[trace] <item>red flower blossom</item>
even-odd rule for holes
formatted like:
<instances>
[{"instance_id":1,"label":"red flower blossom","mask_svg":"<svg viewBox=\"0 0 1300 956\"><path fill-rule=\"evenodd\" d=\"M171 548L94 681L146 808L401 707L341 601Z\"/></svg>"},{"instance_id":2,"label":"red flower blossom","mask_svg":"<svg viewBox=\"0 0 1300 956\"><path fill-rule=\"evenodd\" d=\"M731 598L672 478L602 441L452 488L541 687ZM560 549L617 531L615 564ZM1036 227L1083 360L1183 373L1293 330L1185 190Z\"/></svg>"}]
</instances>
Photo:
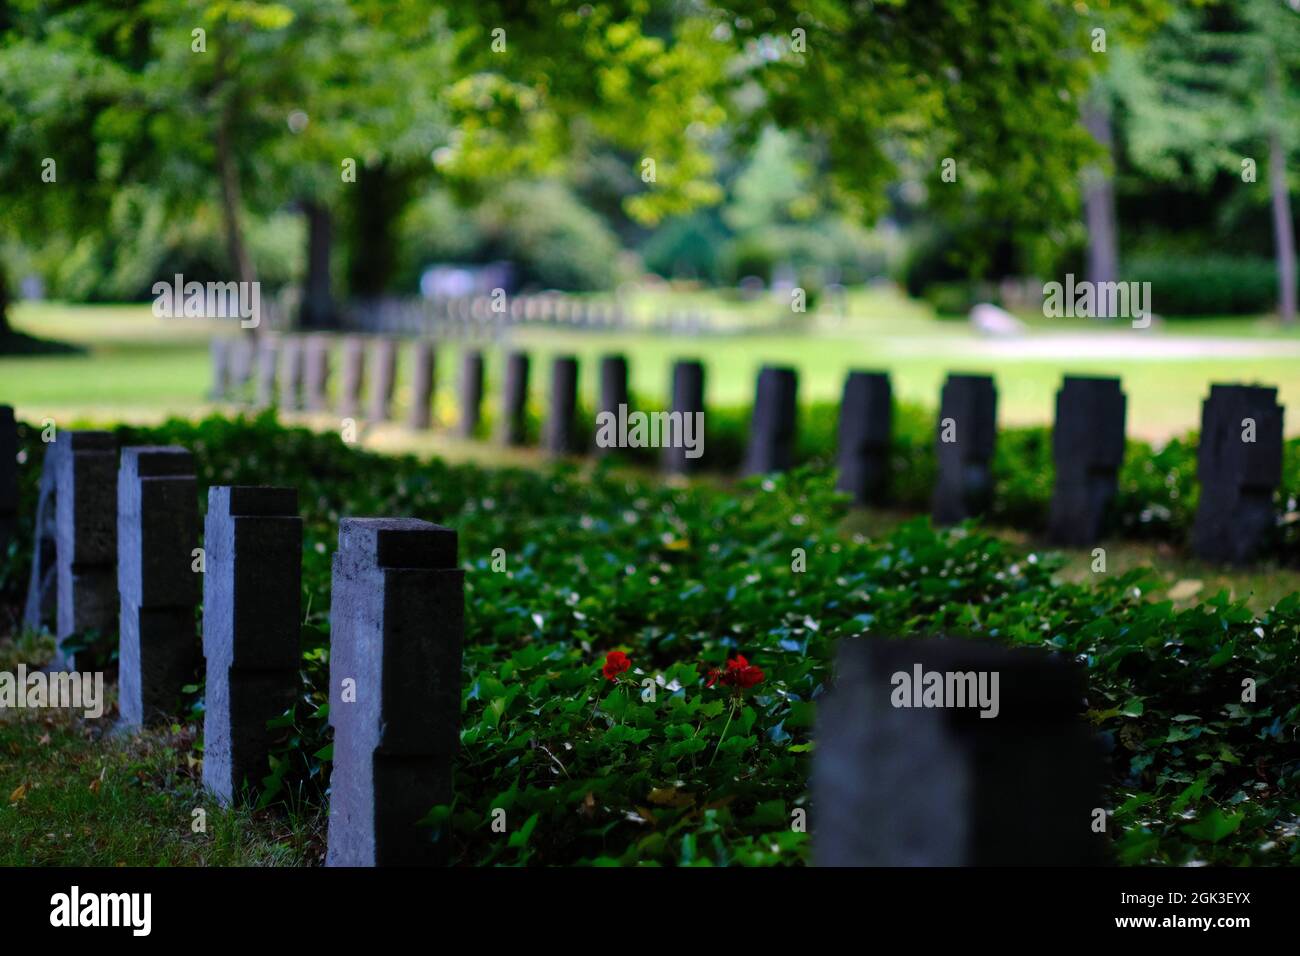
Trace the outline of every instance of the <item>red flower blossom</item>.
<instances>
[{"instance_id":1,"label":"red flower blossom","mask_svg":"<svg viewBox=\"0 0 1300 956\"><path fill-rule=\"evenodd\" d=\"M616 680L618 675L631 667L630 657L621 651L611 651L607 655L602 671L605 678L611 681Z\"/></svg>"},{"instance_id":2,"label":"red flower blossom","mask_svg":"<svg viewBox=\"0 0 1300 956\"><path fill-rule=\"evenodd\" d=\"M740 690L752 688L762 682L765 678L764 672L759 667L750 664L742 654L728 660L725 669L710 669L705 687L710 687L719 682L724 685Z\"/></svg>"}]
</instances>

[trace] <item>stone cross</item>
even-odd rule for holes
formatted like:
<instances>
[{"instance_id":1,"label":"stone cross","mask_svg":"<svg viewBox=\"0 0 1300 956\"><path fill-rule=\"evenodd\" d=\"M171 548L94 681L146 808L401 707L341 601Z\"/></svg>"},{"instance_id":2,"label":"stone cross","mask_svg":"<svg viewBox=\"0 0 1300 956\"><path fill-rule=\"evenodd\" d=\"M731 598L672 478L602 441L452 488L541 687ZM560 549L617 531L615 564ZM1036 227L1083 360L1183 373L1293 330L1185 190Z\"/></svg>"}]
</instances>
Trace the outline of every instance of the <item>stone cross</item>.
<instances>
[{"instance_id":1,"label":"stone cross","mask_svg":"<svg viewBox=\"0 0 1300 956\"><path fill-rule=\"evenodd\" d=\"M200 650L194 615L202 593L202 576L196 569L199 527L194 459L188 450L175 446L123 447L117 484L118 588L120 593L119 708L124 726L136 726L157 722L177 713L183 686L193 681Z\"/></svg>"},{"instance_id":2,"label":"stone cross","mask_svg":"<svg viewBox=\"0 0 1300 956\"><path fill-rule=\"evenodd\" d=\"M788 470L793 463L797 421L797 373L793 368L765 366L761 369L757 380L746 459L742 472L748 476Z\"/></svg>"},{"instance_id":3,"label":"stone cross","mask_svg":"<svg viewBox=\"0 0 1300 956\"><path fill-rule=\"evenodd\" d=\"M370 401L369 418L375 422L388 421L391 413L391 403L395 385L397 354L397 343L393 338L381 337L374 342L372 367L373 373Z\"/></svg>"},{"instance_id":4,"label":"stone cross","mask_svg":"<svg viewBox=\"0 0 1300 956\"><path fill-rule=\"evenodd\" d=\"M1241 564L1249 562L1276 532L1277 516L1273 498L1281 478L1284 409L1276 402L1277 389L1266 387L1214 384L1202 408L1202 422L1198 458L1198 478L1201 487L1193 532L1193 550L1203 560L1219 563Z\"/></svg>"},{"instance_id":5,"label":"stone cross","mask_svg":"<svg viewBox=\"0 0 1300 956\"><path fill-rule=\"evenodd\" d=\"M484 376L484 362L482 353L477 351L466 351L462 357L459 385L459 395L460 413L458 431L461 437L472 438L480 423Z\"/></svg>"},{"instance_id":6,"label":"stone cross","mask_svg":"<svg viewBox=\"0 0 1300 956\"><path fill-rule=\"evenodd\" d=\"M856 505L882 504L886 501L890 478L890 449L892 437L892 387L887 373L852 371L845 381L838 423L838 474L837 489L851 494Z\"/></svg>"},{"instance_id":7,"label":"stone cross","mask_svg":"<svg viewBox=\"0 0 1300 956\"><path fill-rule=\"evenodd\" d=\"M684 416L704 411L704 396L705 374L703 365L697 361L680 360L674 363L672 374L672 412L680 413ZM665 446L662 451L663 470L671 474L687 474L697 470L703 458L687 458L685 447Z\"/></svg>"},{"instance_id":8,"label":"stone cross","mask_svg":"<svg viewBox=\"0 0 1300 956\"><path fill-rule=\"evenodd\" d=\"M413 360L412 375L412 400L408 421L409 428L416 430L428 430L431 425L431 406L435 390L436 374L436 355L433 343L427 340L418 340L413 344L412 355Z\"/></svg>"},{"instance_id":9,"label":"stone cross","mask_svg":"<svg viewBox=\"0 0 1300 956\"><path fill-rule=\"evenodd\" d=\"M314 335L307 338L306 344L305 395L305 406L308 411L319 412L325 411L329 409L328 390L331 338L321 335Z\"/></svg>"},{"instance_id":10,"label":"stone cross","mask_svg":"<svg viewBox=\"0 0 1300 956\"><path fill-rule=\"evenodd\" d=\"M574 454L580 450L576 432L578 367L577 359L571 356L563 356L554 358L552 368L550 402L543 443L545 449L554 455Z\"/></svg>"},{"instance_id":11,"label":"stone cross","mask_svg":"<svg viewBox=\"0 0 1300 956\"><path fill-rule=\"evenodd\" d=\"M933 518L936 524L951 524L982 514L990 503L993 489L991 468L996 439L996 389L992 378L987 376L950 374L943 388L936 440L937 473L933 501Z\"/></svg>"},{"instance_id":12,"label":"stone cross","mask_svg":"<svg viewBox=\"0 0 1300 956\"><path fill-rule=\"evenodd\" d=\"M338 411L342 418L354 418L359 414L364 375L365 358L364 341L356 337L348 337L343 340L342 355L341 387Z\"/></svg>"},{"instance_id":13,"label":"stone cross","mask_svg":"<svg viewBox=\"0 0 1300 956\"><path fill-rule=\"evenodd\" d=\"M891 640L872 637L844 641L839 650L834 688L819 701L810 811L814 861L818 866L913 866L1084 865L1101 863L1105 836L1093 831L1099 809L1103 811L1101 751L1082 715L1087 705L1084 669L1066 657L969 640L923 639Z\"/></svg>"},{"instance_id":14,"label":"stone cross","mask_svg":"<svg viewBox=\"0 0 1300 956\"><path fill-rule=\"evenodd\" d=\"M1108 506L1117 491L1119 470L1124 458L1126 402L1119 378L1066 376L1056 399L1056 414L1052 440L1055 466L1055 482L1049 517L1048 538L1054 544L1070 547L1089 547L1101 537Z\"/></svg>"},{"instance_id":15,"label":"stone cross","mask_svg":"<svg viewBox=\"0 0 1300 956\"><path fill-rule=\"evenodd\" d=\"M506 361L499 428L499 435L501 442L507 445L523 445L526 435L526 410L528 391L529 369L529 356L523 352L512 352L507 357Z\"/></svg>"},{"instance_id":16,"label":"stone cross","mask_svg":"<svg viewBox=\"0 0 1300 956\"><path fill-rule=\"evenodd\" d=\"M457 748L464 603L463 572L457 568L457 537L455 531L416 519L343 518L340 524L339 549L333 559L330 653L330 723L334 730L334 753L329 812L327 866L430 865L446 861L446 844L435 844L418 824L433 806L452 801L452 763Z\"/></svg>"},{"instance_id":17,"label":"stone cross","mask_svg":"<svg viewBox=\"0 0 1300 956\"><path fill-rule=\"evenodd\" d=\"M290 488L234 486L216 486L209 488L204 537L206 568L203 578L203 651L206 662L203 781L226 806L249 790L256 790L269 771L269 756L276 742L276 733L266 725L292 707L299 688L303 520L297 513L297 490Z\"/></svg>"}]
</instances>

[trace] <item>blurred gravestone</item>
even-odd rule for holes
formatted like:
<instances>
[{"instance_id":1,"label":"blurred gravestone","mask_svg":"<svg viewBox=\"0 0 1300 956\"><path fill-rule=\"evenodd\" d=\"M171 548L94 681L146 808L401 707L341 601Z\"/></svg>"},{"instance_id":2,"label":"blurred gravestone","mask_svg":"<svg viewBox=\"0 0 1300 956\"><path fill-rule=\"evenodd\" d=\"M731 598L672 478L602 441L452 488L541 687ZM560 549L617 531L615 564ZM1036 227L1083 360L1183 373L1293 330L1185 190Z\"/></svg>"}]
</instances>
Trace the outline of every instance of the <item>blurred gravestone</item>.
<instances>
[{"instance_id":1,"label":"blurred gravestone","mask_svg":"<svg viewBox=\"0 0 1300 956\"><path fill-rule=\"evenodd\" d=\"M576 357L564 356L553 359L549 406L545 432L544 448L551 453L559 455L576 453L579 449L576 437L577 391L578 367Z\"/></svg>"},{"instance_id":2,"label":"blurred gravestone","mask_svg":"<svg viewBox=\"0 0 1300 956\"><path fill-rule=\"evenodd\" d=\"M460 406L458 432L463 438L472 438L480 422L484 376L484 363L482 353L477 351L470 351L463 354L462 359L459 384L459 400Z\"/></svg>"},{"instance_id":3,"label":"blurred gravestone","mask_svg":"<svg viewBox=\"0 0 1300 956\"><path fill-rule=\"evenodd\" d=\"M1206 561L1239 564L1249 562L1274 532L1277 520L1273 497L1280 482L1282 466L1283 408L1276 402L1276 388L1215 384L1203 405L1201 434L1198 450L1198 477L1201 487L1193 534L1194 553Z\"/></svg>"},{"instance_id":4,"label":"blurred gravestone","mask_svg":"<svg viewBox=\"0 0 1300 956\"><path fill-rule=\"evenodd\" d=\"M236 399L247 400L247 386L253 375L256 358L255 338L247 334L239 334L229 339L229 355L230 385Z\"/></svg>"},{"instance_id":5,"label":"blurred gravestone","mask_svg":"<svg viewBox=\"0 0 1300 956\"><path fill-rule=\"evenodd\" d=\"M279 405L282 410L295 411L301 409L304 403L302 398L305 360L303 339L295 335L281 339L281 361L279 373L280 379L279 383L280 387Z\"/></svg>"},{"instance_id":6,"label":"blurred gravestone","mask_svg":"<svg viewBox=\"0 0 1300 956\"><path fill-rule=\"evenodd\" d=\"M231 353L231 340L224 336L213 336L210 342L210 350L212 370L212 385L210 396L213 400L219 401L226 396L231 375L230 365Z\"/></svg>"},{"instance_id":7,"label":"blurred gravestone","mask_svg":"<svg viewBox=\"0 0 1300 956\"><path fill-rule=\"evenodd\" d=\"M409 411L408 426L415 430L425 430L431 427L431 405L435 389L436 355L433 344L426 340L418 340L413 344L412 389L412 403Z\"/></svg>"},{"instance_id":8,"label":"blurred gravestone","mask_svg":"<svg viewBox=\"0 0 1300 956\"><path fill-rule=\"evenodd\" d=\"M680 413L684 425L687 415L704 412L704 367L700 362L683 360L674 363L672 374L672 413ZM671 474L685 474L693 472L698 468L701 458L689 458L686 454L687 449L680 443L673 444L665 443L662 456L664 470Z\"/></svg>"},{"instance_id":9,"label":"blurred gravestone","mask_svg":"<svg viewBox=\"0 0 1300 956\"><path fill-rule=\"evenodd\" d=\"M330 649L330 723L335 732L329 815L327 866L352 866L434 864L446 862L447 842L435 843L419 824L433 806L452 802L452 763L457 745L464 604L463 572L457 568L457 540L455 531L415 519L341 519L338 550L333 559Z\"/></svg>"},{"instance_id":10,"label":"blurred gravestone","mask_svg":"<svg viewBox=\"0 0 1300 956\"><path fill-rule=\"evenodd\" d=\"M499 426L499 438L502 443L508 445L521 445L525 442L526 428L526 410L529 374L529 356L522 352L512 352L507 356L505 370L501 404L501 420Z\"/></svg>"},{"instance_id":11,"label":"blurred gravestone","mask_svg":"<svg viewBox=\"0 0 1300 956\"><path fill-rule=\"evenodd\" d=\"M390 418L392 396L394 391L396 374L397 344L393 338L381 337L374 342L372 369L372 387L369 414L370 419L377 422L386 421Z\"/></svg>"},{"instance_id":12,"label":"blurred gravestone","mask_svg":"<svg viewBox=\"0 0 1300 956\"><path fill-rule=\"evenodd\" d=\"M1092 832L1093 813L1101 804L1101 751L1082 716L1086 691L1084 668L1061 656L964 640L890 640L874 637L844 641L839 650L833 690L819 701L811 792L814 862L821 866L911 866L1084 865L1102 863L1102 835Z\"/></svg>"},{"instance_id":13,"label":"blurred gravestone","mask_svg":"<svg viewBox=\"0 0 1300 956\"><path fill-rule=\"evenodd\" d=\"M16 530L18 506L18 444L17 427L13 407L0 405L0 559L5 555Z\"/></svg>"},{"instance_id":14,"label":"blurred gravestone","mask_svg":"<svg viewBox=\"0 0 1300 956\"><path fill-rule=\"evenodd\" d=\"M892 390L888 374L853 371L846 378L839 414L838 433L838 490L851 494L855 504L882 504L885 500L889 486L890 448L892 437Z\"/></svg>"},{"instance_id":15,"label":"blurred gravestone","mask_svg":"<svg viewBox=\"0 0 1300 956\"><path fill-rule=\"evenodd\" d=\"M365 362L365 345L362 339L355 337L346 337L342 345L339 415L344 418L355 418L360 412Z\"/></svg>"},{"instance_id":16,"label":"blurred gravestone","mask_svg":"<svg viewBox=\"0 0 1300 956\"><path fill-rule=\"evenodd\" d=\"M756 475L788 470L793 463L795 438L797 425L797 374L793 368L763 367L758 376L750 426L749 442L743 474Z\"/></svg>"},{"instance_id":17,"label":"blurred gravestone","mask_svg":"<svg viewBox=\"0 0 1300 956\"><path fill-rule=\"evenodd\" d=\"M194 614L201 598L201 577L193 565L200 537L194 459L188 450L175 446L123 447L117 484L118 510L118 588L120 593L119 708L124 725L132 726L153 723L177 713L183 687L192 681L200 653Z\"/></svg>"},{"instance_id":18,"label":"blurred gravestone","mask_svg":"<svg viewBox=\"0 0 1300 956\"><path fill-rule=\"evenodd\" d=\"M206 566L203 582L203 650L206 662L203 781L226 805L237 799L247 786L256 788L270 771L269 757L278 733L267 726L292 706L299 687L303 519L297 515L297 491L291 488L215 486L209 489L204 539Z\"/></svg>"},{"instance_id":19,"label":"blurred gravestone","mask_svg":"<svg viewBox=\"0 0 1300 956\"><path fill-rule=\"evenodd\" d=\"M276 401L276 380L279 357L279 343L276 338L269 336L262 336L258 346L258 360L256 405L261 408L271 407Z\"/></svg>"},{"instance_id":20,"label":"blurred gravestone","mask_svg":"<svg viewBox=\"0 0 1300 956\"><path fill-rule=\"evenodd\" d=\"M943 388L936 440L937 474L933 502L933 518L936 524L950 524L984 513L993 495L991 467L996 438L996 390L992 377L969 375L949 375Z\"/></svg>"},{"instance_id":21,"label":"blurred gravestone","mask_svg":"<svg viewBox=\"0 0 1300 956\"><path fill-rule=\"evenodd\" d=\"M1101 537L1107 507L1117 491L1119 469L1124 457L1126 401L1119 379L1066 376L1061 390L1057 393L1053 445L1055 482L1049 520L1048 537L1055 544L1074 547L1089 547Z\"/></svg>"},{"instance_id":22,"label":"blurred gravestone","mask_svg":"<svg viewBox=\"0 0 1300 956\"><path fill-rule=\"evenodd\" d=\"M609 412L617 419L619 415L619 406L629 406L628 377L628 363L623 355L606 355L600 360L600 384L598 413ZM609 454L611 449L597 446L597 455Z\"/></svg>"},{"instance_id":23,"label":"blurred gravestone","mask_svg":"<svg viewBox=\"0 0 1300 956\"><path fill-rule=\"evenodd\" d=\"M314 335L308 338L306 343L305 396L305 405L307 410L315 412L325 411L329 408L328 397L328 384L330 368L330 357L331 339L325 336Z\"/></svg>"}]
</instances>

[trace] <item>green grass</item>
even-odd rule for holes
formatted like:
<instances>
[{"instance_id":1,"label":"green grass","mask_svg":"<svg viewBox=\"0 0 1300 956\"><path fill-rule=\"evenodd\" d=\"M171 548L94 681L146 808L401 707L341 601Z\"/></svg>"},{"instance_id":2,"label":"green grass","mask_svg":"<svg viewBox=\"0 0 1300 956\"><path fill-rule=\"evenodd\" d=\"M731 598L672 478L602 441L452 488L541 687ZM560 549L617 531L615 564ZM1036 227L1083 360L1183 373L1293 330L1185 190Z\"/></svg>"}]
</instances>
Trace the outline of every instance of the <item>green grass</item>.
<instances>
[{"instance_id":1,"label":"green grass","mask_svg":"<svg viewBox=\"0 0 1300 956\"><path fill-rule=\"evenodd\" d=\"M674 359L699 358L708 364L707 393L710 404L736 406L751 402L755 371L766 361L798 366L802 400L836 400L849 368L885 369L892 374L896 393L903 399L934 407L944 376L952 370L995 374L999 385L999 418L1005 425L1050 423L1061 376L1068 372L1121 375L1129 398L1129 432L1135 436L1158 441L1198 426L1201 402L1211 382L1240 381L1277 385L1283 404L1300 405L1300 331L1280 329L1263 319L1212 319L1170 324L1148 333L1082 320L1052 320L1026 315L1033 335L1011 342L982 339L962 321L937 320L929 307L886 289L860 289L849 296L849 316L808 316L806 332L683 338L642 333L579 333L537 328L517 331L508 344L533 351L532 401L543 405L551 355L574 352L584 361L580 385L590 402L596 393L595 359L607 352L623 352L630 358L633 393L655 402L664 402ZM81 344L87 351L74 355L0 356L0 400L14 405L26 420L154 422L172 414L192 416L211 408L205 396L211 380L206 340L218 322L156 319L146 306L69 306L23 303L14 308L14 325L29 334ZM714 292L668 292L644 292L633 307L645 315L668 310L706 309L723 316L778 319L782 309L770 301L739 303ZM436 414L442 426L454 421L458 344L440 350ZM400 363L396 414L405 414L408 355ZM501 365L499 352L489 349L489 403L494 398ZM1289 434L1300 434L1300 414L1287 420ZM442 439L416 446L420 451L442 450ZM1082 345L1102 351L1085 355Z\"/></svg>"}]
</instances>

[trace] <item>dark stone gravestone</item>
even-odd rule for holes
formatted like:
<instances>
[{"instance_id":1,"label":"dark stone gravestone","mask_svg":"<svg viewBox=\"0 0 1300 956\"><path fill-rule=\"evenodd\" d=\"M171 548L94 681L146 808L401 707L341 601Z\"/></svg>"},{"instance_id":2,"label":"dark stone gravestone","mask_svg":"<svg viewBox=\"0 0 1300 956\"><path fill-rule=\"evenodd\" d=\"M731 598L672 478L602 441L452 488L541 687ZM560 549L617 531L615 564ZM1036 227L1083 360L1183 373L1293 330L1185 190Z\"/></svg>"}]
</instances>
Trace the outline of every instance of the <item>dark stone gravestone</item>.
<instances>
[{"instance_id":1,"label":"dark stone gravestone","mask_svg":"<svg viewBox=\"0 0 1300 956\"><path fill-rule=\"evenodd\" d=\"M317 335L308 338L306 344L306 368L305 373L306 387L305 406L308 411L319 412L329 410L328 385L330 369L331 338Z\"/></svg>"},{"instance_id":2,"label":"dark stone gravestone","mask_svg":"<svg viewBox=\"0 0 1300 956\"><path fill-rule=\"evenodd\" d=\"M549 406L544 438L544 449L553 454L560 455L577 453L580 449L577 437L577 391L578 369L577 359L569 355L553 359Z\"/></svg>"},{"instance_id":3,"label":"dark stone gravestone","mask_svg":"<svg viewBox=\"0 0 1300 956\"><path fill-rule=\"evenodd\" d=\"M793 463L797 421L797 373L793 368L764 366L757 379L746 459L742 472L747 475L758 475L788 470Z\"/></svg>"},{"instance_id":4,"label":"dark stone gravestone","mask_svg":"<svg viewBox=\"0 0 1300 956\"><path fill-rule=\"evenodd\" d=\"M480 423L484 378L484 362L482 353L477 351L468 351L463 354L462 358L459 385L459 397L460 413L458 432L463 438L472 438Z\"/></svg>"},{"instance_id":5,"label":"dark stone gravestone","mask_svg":"<svg viewBox=\"0 0 1300 956\"><path fill-rule=\"evenodd\" d=\"M131 727L157 722L177 713L183 686L192 681L201 651L194 620L202 589L201 576L194 568L200 533L194 460L189 450L175 446L123 447L117 484L118 510L118 585L121 601L119 663L119 708L123 724Z\"/></svg>"},{"instance_id":6,"label":"dark stone gravestone","mask_svg":"<svg viewBox=\"0 0 1300 956\"><path fill-rule=\"evenodd\" d=\"M698 361L681 360L674 363L672 375L672 412L684 416L704 411L704 366ZM662 457L664 471L672 474L687 474L697 470L702 458L687 458L685 446L665 444Z\"/></svg>"},{"instance_id":7,"label":"dark stone gravestone","mask_svg":"<svg viewBox=\"0 0 1300 956\"><path fill-rule=\"evenodd\" d=\"M1277 520L1273 497L1281 478L1284 409L1276 402L1277 389L1267 387L1214 384L1202 408L1202 422L1198 458L1198 478L1201 487L1193 533L1193 549L1199 558L1216 563L1244 564L1252 560L1275 531Z\"/></svg>"},{"instance_id":8,"label":"dark stone gravestone","mask_svg":"<svg viewBox=\"0 0 1300 956\"><path fill-rule=\"evenodd\" d=\"M303 392L305 357L304 342L302 338L295 336L288 336L281 339L281 361L279 373L280 384L279 407L285 410L296 411L304 407Z\"/></svg>"},{"instance_id":9,"label":"dark stone gravestone","mask_svg":"<svg viewBox=\"0 0 1300 956\"><path fill-rule=\"evenodd\" d=\"M436 370L436 355L433 343L426 340L418 340L413 345L412 356L413 360L412 373L412 400L408 421L409 428L416 430L426 430L431 427L432 417L432 402L435 390Z\"/></svg>"},{"instance_id":10,"label":"dark stone gravestone","mask_svg":"<svg viewBox=\"0 0 1300 956\"><path fill-rule=\"evenodd\" d=\"M117 561L117 445L113 433L94 431L63 431L47 447L42 486L43 507L38 509L38 536L53 509L55 586L56 592L55 632L58 644L54 669L75 670L75 653L70 646L71 639L87 631L112 633L118 626ZM39 541L27 610L44 619L47 547Z\"/></svg>"},{"instance_id":11,"label":"dark stone gravestone","mask_svg":"<svg viewBox=\"0 0 1300 956\"><path fill-rule=\"evenodd\" d=\"M231 376L230 362L231 358L231 340L224 336L213 336L210 342L210 352L212 368L212 387L209 397L215 401L220 401L226 396Z\"/></svg>"},{"instance_id":12,"label":"dark stone gravestone","mask_svg":"<svg viewBox=\"0 0 1300 956\"><path fill-rule=\"evenodd\" d=\"M216 486L209 489L204 539L206 567L203 583L203 650L206 662L203 781L225 805L239 799L247 787L256 789L269 771L269 756L278 734L267 725L291 707L299 688L303 520L297 513L297 492L293 488Z\"/></svg>"},{"instance_id":13,"label":"dark stone gravestone","mask_svg":"<svg viewBox=\"0 0 1300 956\"><path fill-rule=\"evenodd\" d=\"M838 473L837 490L851 494L856 505L883 504L887 498L890 479L890 451L892 436L892 389L888 374L854 371L846 377L838 421Z\"/></svg>"},{"instance_id":14,"label":"dark stone gravestone","mask_svg":"<svg viewBox=\"0 0 1300 956\"><path fill-rule=\"evenodd\" d=\"M933 502L933 518L936 524L951 524L982 514L987 508L992 496L992 480L991 467L996 439L996 389L992 378L987 376L950 374L943 388L936 439L937 474Z\"/></svg>"},{"instance_id":15,"label":"dark stone gravestone","mask_svg":"<svg viewBox=\"0 0 1300 956\"><path fill-rule=\"evenodd\" d=\"M527 353L513 352L507 355L506 360L501 407L501 420L499 426L500 441L507 445L523 445L526 437L526 411L530 362Z\"/></svg>"},{"instance_id":16,"label":"dark stone gravestone","mask_svg":"<svg viewBox=\"0 0 1300 956\"><path fill-rule=\"evenodd\" d=\"M599 389L599 404L597 412L609 412L618 419L620 406L630 406L628 382L628 361L623 355L606 355L601 358L599 369L600 378ZM605 455L617 449L600 447L597 443L595 446L597 455Z\"/></svg>"},{"instance_id":17,"label":"dark stone gravestone","mask_svg":"<svg viewBox=\"0 0 1300 956\"><path fill-rule=\"evenodd\" d=\"M16 531L18 506L18 442L17 425L12 407L0 405L0 558L5 555Z\"/></svg>"},{"instance_id":18,"label":"dark stone gravestone","mask_svg":"<svg viewBox=\"0 0 1300 956\"><path fill-rule=\"evenodd\" d=\"M342 344L342 364L340 384L339 415L344 418L354 418L360 413L365 361L365 342L357 337L346 337Z\"/></svg>"},{"instance_id":19,"label":"dark stone gravestone","mask_svg":"<svg viewBox=\"0 0 1300 956\"><path fill-rule=\"evenodd\" d=\"M327 866L352 866L436 864L446 862L446 844L434 843L418 824L433 806L452 801L452 765L457 745L464 604L463 573L457 566L457 539L455 531L415 519L344 518L340 524L339 550L333 557L330 658L330 723L334 730L334 761L331 785Z\"/></svg>"},{"instance_id":20,"label":"dark stone gravestone","mask_svg":"<svg viewBox=\"0 0 1300 956\"><path fill-rule=\"evenodd\" d=\"M1086 683L1083 669L1073 661L1040 652L966 640L872 638L845 640L839 650L834 688L819 701L811 791L814 862L821 866L913 866L1084 865L1101 863L1104 836L1093 831L1094 811L1102 806L1102 754L1084 718Z\"/></svg>"},{"instance_id":21,"label":"dark stone gravestone","mask_svg":"<svg viewBox=\"0 0 1300 956\"><path fill-rule=\"evenodd\" d=\"M1107 508L1118 488L1118 472L1124 458L1126 402L1119 378L1066 376L1061 390L1057 393L1053 445L1055 483L1049 518L1048 537L1054 544L1071 547L1091 547L1102 535Z\"/></svg>"},{"instance_id":22,"label":"dark stone gravestone","mask_svg":"<svg viewBox=\"0 0 1300 956\"><path fill-rule=\"evenodd\" d=\"M258 344L256 405L261 408L271 407L276 402L276 378L279 359L279 343L277 338L267 335L261 337Z\"/></svg>"},{"instance_id":23,"label":"dark stone gravestone","mask_svg":"<svg viewBox=\"0 0 1300 956\"><path fill-rule=\"evenodd\" d=\"M397 344L393 338L381 337L375 341L372 366L373 374L369 418L373 421L386 421L390 418L392 397L394 392L396 374Z\"/></svg>"}]
</instances>

